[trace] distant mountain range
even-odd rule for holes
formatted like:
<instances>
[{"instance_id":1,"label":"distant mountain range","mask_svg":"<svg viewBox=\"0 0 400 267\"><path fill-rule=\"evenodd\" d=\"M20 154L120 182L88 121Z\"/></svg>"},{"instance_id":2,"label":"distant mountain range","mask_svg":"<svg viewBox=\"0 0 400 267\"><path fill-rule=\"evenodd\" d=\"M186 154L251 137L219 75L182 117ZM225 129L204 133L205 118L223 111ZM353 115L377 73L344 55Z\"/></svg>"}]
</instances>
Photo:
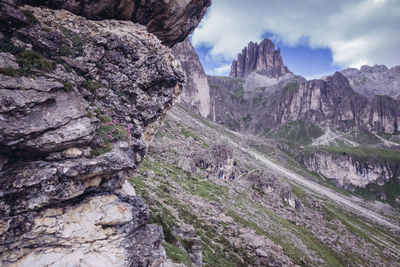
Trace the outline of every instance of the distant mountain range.
<instances>
[{"instance_id":1,"label":"distant mountain range","mask_svg":"<svg viewBox=\"0 0 400 267\"><path fill-rule=\"evenodd\" d=\"M399 129L400 115L399 95L400 91L400 66L389 68L383 65L363 66L359 69L347 69L319 79L309 80L293 73L284 65L280 50L276 50L272 41L265 39L260 44L251 42L238 55L237 59L233 61L229 77L206 76L197 56L189 41L185 42L186 49L185 57L180 57L188 80L181 101L186 106L211 120L227 127L232 130L246 134L257 135L266 139L280 140L282 147L288 148L308 170L314 171L332 180L339 186L354 190L376 183L382 186L393 179L399 182L397 169L400 165L400 155L397 151L400 147ZM386 156L377 159L378 152L373 149L381 149ZM182 45L174 47L176 55L182 51ZM380 192L377 198L386 198ZM207 77L208 85L204 82Z\"/></svg>"}]
</instances>

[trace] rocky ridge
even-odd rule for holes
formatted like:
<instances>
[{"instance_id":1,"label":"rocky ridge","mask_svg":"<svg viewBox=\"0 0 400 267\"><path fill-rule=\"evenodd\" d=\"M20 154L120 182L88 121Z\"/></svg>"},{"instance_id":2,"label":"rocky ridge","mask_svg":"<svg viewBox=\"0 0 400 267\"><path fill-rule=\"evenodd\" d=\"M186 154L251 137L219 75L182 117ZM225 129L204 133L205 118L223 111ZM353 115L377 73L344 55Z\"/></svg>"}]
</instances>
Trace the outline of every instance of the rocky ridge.
<instances>
[{"instance_id":1,"label":"rocky ridge","mask_svg":"<svg viewBox=\"0 0 400 267\"><path fill-rule=\"evenodd\" d=\"M159 226L147 224L151 214L147 205L135 195L135 190L125 181L138 167L154 134L160 126L167 112L181 92L185 77L179 63L173 56L169 48L143 26L129 21L106 20L92 21L63 10L53 10L42 7L18 6L11 0L0 2L0 107L0 215L0 266L64 266L68 264L84 266L160 266L165 260L165 252L161 245L163 234ZM164 42L176 42L183 36L171 34ZM206 4L190 10L196 13L206 8ZM198 25L194 18L188 25ZM183 30L180 34L185 35L191 31ZM178 16L183 24L186 17ZM173 15L168 19L177 19Z\"/></svg>"},{"instance_id":2,"label":"rocky ridge","mask_svg":"<svg viewBox=\"0 0 400 267\"><path fill-rule=\"evenodd\" d=\"M364 65L359 69L351 68L343 70L340 72L348 78L350 82L350 86L358 93L367 97L372 98L376 95L386 95L394 98L398 98L400 91L400 66L389 68L383 65L368 66Z\"/></svg>"},{"instance_id":3,"label":"rocky ridge","mask_svg":"<svg viewBox=\"0 0 400 267\"><path fill-rule=\"evenodd\" d=\"M280 53L280 49L275 50L274 45L272 41L268 39L264 39L260 44L251 42L243 49L241 53L238 54L237 59L233 61L231 68L230 77L238 78L242 78L247 76L253 72L266 76L275 77L279 77L290 72L286 66L284 66Z\"/></svg>"},{"instance_id":4,"label":"rocky ridge","mask_svg":"<svg viewBox=\"0 0 400 267\"><path fill-rule=\"evenodd\" d=\"M399 177L391 177L400 162L395 152L390 150L398 150L400 146L398 137L399 103L396 97L397 75L397 67L389 69L384 66L363 66L361 70L347 69L321 79L308 81L302 77L291 74L283 64L280 55L273 59L280 52L274 50L272 42L265 39L260 45L251 43L246 47L233 64L230 77L208 76L209 91L196 90L210 99L209 112L207 118L225 126L232 130L246 134L252 134L289 141L302 146L332 146L339 151L351 150L351 147L361 147L364 153L368 153L378 146L383 150L383 159L378 161L385 166L394 160L393 166L383 174L372 175L376 168L363 159L353 164L353 159L347 159L338 165L348 165L350 169L356 168L353 178L344 183L334 172L328 174L324 164L308 164L306 167L328 178L339 186L354 190L365 187L367 183L379 186L392 180L400 182ZM184 105L192 110L196 107L187 100ZM264 62L277 62L278 69L271 65ZM357 164L368 167L364 170L358 170ZM366 173L370 169L372 177L365 178ZM259 51L269 51L266 56ZM371 159L376 159L376 155L370 155ZM377 195L380 200L383 193ZM363 150L370 146L371 150ZM319 158L316 153L313 158Z\"/></svg>"}]
</instances>

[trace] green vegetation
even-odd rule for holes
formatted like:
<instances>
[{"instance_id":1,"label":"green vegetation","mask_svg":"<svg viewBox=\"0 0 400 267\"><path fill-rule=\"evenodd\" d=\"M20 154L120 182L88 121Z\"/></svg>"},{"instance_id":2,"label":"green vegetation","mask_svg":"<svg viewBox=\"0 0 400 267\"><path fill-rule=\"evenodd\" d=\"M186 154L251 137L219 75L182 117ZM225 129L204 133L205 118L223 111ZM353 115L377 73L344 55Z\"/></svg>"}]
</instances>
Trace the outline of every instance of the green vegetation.
<instances>
[{"instance_id":1,"label":"green vegetation","mask_svg":"<svg viewBox=\"0 0 400 267\"><path fill-rule=\"evenodd\" d=\"M299 86L297 81L292 81L288 83L287 83L283 89L282 93L284 94L282 95L287 95L291 94L298 89Z\"/></svg>"},{"instance_id":2,"label":"green vegetation","mask_svg":"<svg viewBox=\"0 0 400 267\"><path fill-rule=\"evenodd\" d=\"M310 125L306 125L303 120L296 120L298 121L291 122L281 127L272 130L266 135L272 137L285 139L301 145L308 145L312 143L313 139L317 138L323 134L323 130L314 124Z\"/></svg>"},{"instance_id":3,"label":"green vegetation","mask_svg":"<svg viewBox=\"0 0 400 267\"><path fill-rule=\"evenodd\" d=\"M244 90L243 86L240 86L236 88L231 92L231 98L236 100L238 101L242 100L245 93Z\"/></svg>"},{"instance_id":4,"label":"green vegetation","mask_svg":"<svg viewBox=\"0 0 400 267\"><path fill-rule=\"evenodd\" d=\"M195 134L190 130L183 127L181 127L181 135L182 133L185 137L186 138L191 137L195 140L200 142L201 144L202 142L202 146L203 148L207 148L210 146L205 142L204 142L202 138L201 138L197 135ZM161 135L161 133L158 134Z\"/></svg>"},{"instance_id":5,"label":"green vegetation","mask_svg":"<svg viewBox=\"0 0 400 267\"><path fill-rule=\"evenodd\" d=\"M32 24L36 24L40 23L38 19L34 16L33 12L29 10L22 10L21 12L25 15Z\"/></svg>"},{"instance_id":6,"label":"green vegetation","mask_svg":"<svg viewBox=\"0 0 400 267\"><path fill-rule=\"evenodd\" d=\"M93 148L90 153L90 157L96 157L108 152L110 152L112 148L111 149L111 144L110 142L106 142L102 145L104 146Z\"/></svg>"},{"instance_id":7,"label":"green vegetation","mask_svg":"<svg viewBox=\"0 0 400 267\"><path fill-rule=\"evenodd\" d=\"M88 118L92 118L96 116L95 115L92 111L88 110L87 111L87 116Z\"/></svg>"},{"instance_id":8,"label":"green vegetation","mask_svg":"<svg viewBox=\"0 0 400 267\"><path fill-rule=\"evenodd\" d=\"M73 90L73 85L70 81L66 81L64 84L64 87L63 87L65 91L69 91L68 92Z\"/></svg>"},{"instance_id":9,"label":"green vegetation","mask_svg":"<svg viewBox=\"0 0 400 267\"><path fill-rule=\"evenodd\" d=\"M51 29L47 27L42 27L41 30L47 32L51 32Z\"/></svg>"},{"instance_id":10,"label":"green vegetation","mask_svg":"<svg viewBox=\"0 0 400 267\"><path fill-rule=\"evenodd\" d=\"M74 32L62 26L61 31L64 35L64 36L67 40L71 41L73 46L76 50L81 51L83 50L83 46L85 42L85 38Z\"/></svg>"},{"instance_id":11,"label":"green vegetation","mask_svg":"<svg viewBox=\"0 0 400 267\"><path fill-rule=\"evenodd\" d=\"M291 185L291 190L297 198L299 198L302 202L306 202L307 200L307 195L308 195L304 190L297 186L293 185Z\"/></svg>"},{"instance_id":12,"label":"green vegetation","mask_svg":"<svg viewBox=\"0 0 400 267\"><path fill-rule=\"evenodd\" d=\"M396 175L395 174L393 179L393 177L387 182L382 186L374 183L369 184L364 188L358 189L355 194L358 194L365 198L369 199L382 200L378 197L380 196L385 196L386 198L386 202L388 203L395 208L399 210L400 210L400 204L396 202L396 198L400 197L400 183L398 179L397 180Z\"/></svg>"},{"instance_id":13,"label":"green vegetation","mask_svg":"<svg viewBox=\"0 0 400 267\"><path fill-rule=\"evenodd\" d=\"M163 242L162 244L165 249L168 258L170 258L173 262L178 263L182 263L186 265L187 266L192 266L191 262L188 255L183 251L177 247L168 243L169 242Z\"/></svg>"},{"instance_id":14,"label":"green vegetation","mask_svg":"<svg viewBox=\"0 0 400 267\"><path fill-rule=\"evenodd\" d=\"M248 255L248 245L236 249L231 243L234 238L229 230L244 227L252 229L258 234L265 236L281 247L286 255L292 259L295 264L302 266L347 266L368 265L361 256L365 253L378 253L385 265L385 255L380 250L379 241L381 237L388 241L381 230L377 232L380 236L368 236L375 244L369 241L363 242L371 232L364 230L363 222L357 223L359 219L335 210L324 209L324 200L320 200L322 210L316 205L311 205L311 199L319 199L296 185L291 185L291 190L298 200L302 201L306 209L313 209L322 213L326 220L321 220L321 224L332 229L337 229L339 235L350 236L351 242L355 241L358 245L363 246L363 252L358 253L355 249L350 254L346 251L348 243L326 242L325 235L320 232L313 226L309 228L307 221L299 221L291 216L286 217L285 213L278 215L274 212L275 208L267 206L268 201L263 202L269 195L258 188L253 188L256 192L260 190L260 196L252 191L248 191L226 185L224 181L215 185L212 180L204 179L205 174L192 174L179 168L170 160L161 155L154 153L149 153L141 166L138 174L129 180L136 186L136 191L149 205L153 213L151 222L161 225L169 247L173 251L177 250L174 257L167 252L169 258L175 257L173 261L184 262L194 243L174 235L172 229L183 222L194 226L196 235L201 238L203 250L203 261L205 266L255 266L259 263L253 261ZM297 162L276 148L275 144L269 144L264 142L264 146L256 149L273 156L285 156L285 166L289 165L302 174L313 179L324 179L318 175L308 172ZM169 137L182 135L180 138L191 136L192 130L184 121L177 122L171 119L163 129L165 135ZM209 219L215 211L213 202L219 203L229 211L223 213L233 218L234 222L222 222L216 223ZM254 166L238 155L241 167L247 170L254 170ZM291 144L299 149L289 149L294 153L305 149L289 141L284 141L287 145ZM213 206L204 204L200 210L194 209L198 203L210 202ZM293 210L293 216L303 216L301 210ZM338 213L341 219L349 223L343 227L336 213ZM218 125L207 122L213 129L220 130ZM151 169L156 174L150 178L146 176ZM197 137L209 140L208 138L195 131ZM307 136L311 136L316 132L306 129ZM172 148L168 153L180 153ZM263 143L255 139L247 142ZM187 129L190 133L183 131L181 129ZM188 196L193 199L188 202ZM270 174L267 170L265 175ZM372 223L370 227L375 228Z\"/></svg>"},{"instance_id":15,"label":"green vegetation","mask_svg":"<svg viewBox=\"0 0 400 267\"><path fill-rule=\"evenodd\" d=\"M97 109L93 111L95 112L97 118L102 122L105 123L110 122L113 120L110 117L103 115L101 111Z\"/></svg>"},{"instance_id":16,"label":"green vegetation","mask_svg":"<svg viewBox=\"0 0 400 267\"><path fill-rule=\"evenodd\" d=\"M188 187L186 187L190 193L199 197L212 201L219 201L220 197L221 198L225 196L227 192L227 188L222 186L219 186L207 180L198 181L200 180L188 178L181 182L181 184L184 184Z\"/></svg>"},{"instance_id":17,"label":"green vegetation","mask_svg":"<svg viewBox=\"0 0 400 267\"><path fill-rule=\"evenodd\" d=\"M54 69L54 64L39 53L35 51L31 50L27 50L23 52L22 52L17 55L17 62L26 70L31 70L32 68L36 68L43 71L50 71Z\"/></svg>"},{"instance_id":18,"label":"green vegetation","mask_svg":"<svg viewBox=\"0 0 400 267\"><path fill-rule=\"evenodd\" d=\"M312 265L310 259L296 246L292 243L287 241L283 234L288 231L298 236L303 243L307 246L309 250L316 252L329 266L347 266L348 263L346 259L328 247L311 232L303 226L299 226L291 223L285 219L262 207L257 204L254 204L255 208L264 214L264 219L269 218L275 225L279 225L279 232L269 230L265 230L255 223L244 218L250 218L255 217L248 213L244 216L241 213L240 215L231 210L227 212L235 221L240 223L244 226L255 230L259 235L263 235L271 239L275 243L280 245L283 249L286 255L292 259L297 264L303 266L308 266Z\"/></svg>"},{"instance_id":19,"label":"green vegetation","mask_svg":"<svg viewBox=\"0 0 400 267\"><path fill-rule=\"evenodd\" d=\"M224 237L219 228L220 225L211 223L203 220L193 213L193 209L188 205L175 198L167 191L173 187L164 177L166 174L184 190L189 194L213 201L219 201L219 198L227 195L227 188L215 184L206 180L199 180L193 177L188 173L182 171L174 166L168 165L156 160L152 161L145 159L140 167L138 175L129 179L131 183L135 184L138 194L142 196L145 200L148 199L148 190L152 191L161 199L177 212L172 214L165 204L156 200L148 201L152 212L151 223L159 224L162 228L167 242L165 242L168 257L172 259L176 262L181 262L187 264L185 260L187 253L177 247L177 241L189 252L192 246L192 242L172 235L172 228L180 221L195 227L195 231L197 236L201 237L203 250L203 262L204 266L212 267L217 266L223 267L230 266L247 266L247 264L243 264L236 253L240 254L249 263L251 262L245 251L237 251ZM146 176L149 170L155 171L156 177L151 180ZM156 183L161 183L156 187L152 186Z\"/></svg>"},{"instance_id":20,"label":"green vegetation","mask_svg":"<svg viewBox=\"0 0 400 267\"><path fill-rule=\"evenodd\" d=\"M371 133L367 131L364 131L361 130L348 134L350 138L351 139L358 143L362 145L368 145L379 144L383 142L378 138L378 137Z\"/></svg>"},{"instance_id":21,"label":"green vegetation","mask_svg":"<svg viewBox=\"0 0 400 267\"><path fill-rule=\"evenodd\" d=\"M341 145L332 145L328 146L322 146L310 147L306 149L305 154L311 154L317 152L325 152L333 154L346 155L350 156L354 159L362 162L371 160L376 162L377 161L385 163L385 162L392 166L397 166L400 162L400 152L393 150L384 149L380 148L366 147L353 147Z\"/></svg>"},{"instance_id":22,"label":"green vegetation","mask_svg":"<svg viewBox=\"0 0 400 267\"><path fill-rule=\"evenodd\" d=\"M89 91L94 92L98 89L103 87L107 87L106 85L98 81L94 80L90 81L84 81L82 85L84 87L89 90Z\"/></svg>"},{"instance_id":23,"label":"green vegetation","mask_svg":"<svg viewBox=\"0 0 400 267\"><path fill-rule=\"evenodd\" d=\"M68 46L64 44L65 45L62 45L59 51L59 54L62 56L68 56L75 57L75 51L71 48Z\"/></svg>"},{"instance_id":24,"label":"green vegetation","mask_svg":"<svg viewBox=\"0 0 400 267\"><path fill-rule=\"evenodd\" d=\"M196 140L200 141L202 139L199 136L193 133L189 130L185 128L181 127L181 132L185 137L186 138L191 137Z\"/></svg>"},{"instance_id":25,"label":"green vegetation","mask_svg":"<svg viewBox=\"0 0 400 267\"><path fill-rule=\"evenodd\" d=\"M4 38L0 38L0 51L7 52L9 52L15 55L16 54L20 53L24 50L22 48L15 46L13 42L10 39L6 38L2 37Z\"/></svg>"},{"instance_id":26,"label":"green vegetation","mask_svg":"<svg viewBox=\"0 0 400 267\"><path fill-rule=\"evenodd\" d=\"M216 90L220 89L219 85L218 85L215 83L209 82L209 84L210 88L214 89L218 89Z\"/></svg>"},{"instance_id":27,"label":"green vegetation","mask_svg":"<svg viewBox=\"0 0 400 267\"><path fill-rule=\"evenodd\" d=\"M5 75L15 77L19 77L24 75L24 71L20 69L15 69L11 67L6 67L4 68L0 68L0 73Z\"/></svg>"},{"instance_id":28,"label":"green vegetation","mask_svg":"<svg viewBox=\"0 0 400 267\"><path fill-rule=\"evenodd\" d=\"M376 225L366 223L363 219L361 219L350 213L338 207L331 205L325 205L323 208L326 218L331 220L336 219L340 221L349 231L363 239L370 244L374 245L376 249L375 250L380 256L383 260L387 260L387 256L383 253L382 253L385 248L380 239L382 238L391 243L391 244L400 245L400 241L398 237L393 235L392 233L381 226L377 227ZM358 262L362 265L367 265L364 259L360 258L354 258L354 255L350 255L346 253L349 262ZM379 236L380 238L376 238Z\"/></svg>"},{"instance_id":29,"label":"green vegetation","mask_svg":"<svg viewBox=\"0 0 400 267\"><path fill-rule=\"evenodd\" d=\"M129 137L128 130L127 132L127 127L124 126L119 123L115 122L106 122L101 125L98 131L99 136L106 142L116 141L127 140Z\"/></svg>"}]
</instances>

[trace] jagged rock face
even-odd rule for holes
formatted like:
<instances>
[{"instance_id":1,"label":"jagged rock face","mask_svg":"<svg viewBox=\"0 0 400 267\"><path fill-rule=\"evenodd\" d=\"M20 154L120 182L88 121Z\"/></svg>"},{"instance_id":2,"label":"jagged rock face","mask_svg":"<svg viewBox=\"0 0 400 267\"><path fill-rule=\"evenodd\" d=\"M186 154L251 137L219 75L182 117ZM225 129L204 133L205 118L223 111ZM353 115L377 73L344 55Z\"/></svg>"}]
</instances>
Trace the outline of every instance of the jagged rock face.
<instances>
[{"instance_id":1,"label":"jagged rock face","mask_svg":"<svg viewBox=\"0 0 400 267\"><path fill-rule=\"evenodd\" d=\"M211 4L211 0L176 0L172 1L158 0L152 1L130 0L103 0L91 1L47 0L21 0L22 2L34 5L44 5L54 9L66 9L78 15L84 16L90 19L109 19L130 20L146 26L148 31L156 35L165 45L172 46L177 43L183 41L197 26L203 17L207 9Z\"/></svg>"},{"instance_id":2,"label":"jagged rock face","mask_svg":"<svg viewBox=\"0 0 400 267\"><path fill-rule=\"evenodd\" d=\"M16 8L12 1L2 1L0 8L0 19L8 25L1 23L0 58L0 249L0 266L49 266L75 265L86 266L158 266L165 260L165 254L161 244L163 235L160 227L147 224L150 214L149 208L138 198L134 196L134 189L125 181L142 160L150 140L181 91L184 78L179 62L174 59L169 48L165 46L143 26L127 21L91 21L64 10L58 11L27 6Z\"/></svg>"},{"instance_id":3,"label":"jagged rock face","mask_svg":"<svg viewBox=\"0 0 400 267\"><path fill-rule=\"evenodd\" d=\"M230 77L245 77L254 72L263 75L273 77L279 77L290 72L286 66L284 66L280 53L280 49L276 50L275 51L273 42L265 38L260 44L251 42L242 51L238 56L237 60L234 60L231 67Z\"/></svg>"},{"instance_id":4,"label":"jagged rock face","mask_svg":"<svg viewBox=\"0 0 400 267\"><path fill-rule=\"evenodd\" d=\"M353 190L357 188L365 188L368 184L375 183L373 184L383 185L391 179L393 178L398 179L397 168L398 168L397 164L391 164L388 162L380 162L372 160L361 160L348 155L336 154L320 152L304 155L301 160L310 171L314 171L333 181L339 186L349 190Z\"/></svg>"},{"instance_id":5,"label":"jagged rock face","mask_svg":"<svg viewBox=\"0 0 400 267\"><path fill-rule=\"evenodd\" d=\"M332 76L322 80L305 81L296 77L265 88L248 91L244 90L244 81L239 79L223 79L216 77L209 77L209 82L211 86L211 99L213 116L215 121L223 124L234 130L259 134L278 126L286 125L291 122L302 121L308 125L315 124L323 128L327 126L345 131L359 129L379 133L397 133L400 110L398 101L388 96L376 96L371 100L354 92L345 76L338 72Z\"/></svg>"},{"instance_id":6,"label":"jagged rock face","mask_svg":"<svg viewBox=\"0 0 400 267\"><path fill-rule=\"evenodd\" d=\"M390 69L383 65L377 65L373 66L362 66L360 70L353 68L343 70L340 72L349 79L351 87L358 93L372 99L376 95L386 95L394 98L398 98L400 91L400 66L396 66Z\"/></svg>"},{"instance_id":7,"label":"jagged rock face","mask_svg":"<svg viewBox=\"0 0 400 267\"><path fill-rule=\"evenodd\" d=\"M333 76L324 80L315 80L304 82L293 88L288 87L269 100L276 104L269 105L267 114L271 114L271 122L273 127L275 123L284 124L298 120L303 120L308 123L314 123L323 126L330 126L341 129L345 131L356 128L367 130L374 132L397 133L400 111L398 102L392 98L384 96L377 96L370 100L362 96L355 93L349 85L347 78L337 71Z\"/></svg>"},{"instance_id":8,"label":"jagged rock face","mask_svg":"<svg viewBox=\"0 0 400 267\"><path fill-rule=\"evenodd\" d=\"M173 48L173 53L176 59L180 61L186 77L186 82L183 88L182 93L178 101L190 109L199 113L204 117L208 117L210 113L210 89L208 83L207 77L201 64L199 58L190 42L189 38L186 38L185 41L177 44Z\"/></svg>"}]
</instances>

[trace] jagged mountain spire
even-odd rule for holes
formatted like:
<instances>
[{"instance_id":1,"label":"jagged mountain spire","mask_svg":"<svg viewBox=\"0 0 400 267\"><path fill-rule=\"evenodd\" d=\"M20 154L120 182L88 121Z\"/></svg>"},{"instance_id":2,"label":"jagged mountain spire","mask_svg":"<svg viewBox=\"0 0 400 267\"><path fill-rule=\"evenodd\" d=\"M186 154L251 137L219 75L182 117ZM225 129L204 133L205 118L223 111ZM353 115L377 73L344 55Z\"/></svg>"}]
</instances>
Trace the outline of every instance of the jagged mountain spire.
<instances>
[{"instance_id":1,"label":"jagged mountain spire","mask_svg":"<svg viewBox=\"0 0 400 267\"><path fill-rule=\"evenodd\" d=\"M272 41L268 39L264 39L260 44L251 42L238 55L237 60L234 60L231 67L230 77L244 77L255 71L259 74L274 77L278 77L290 72L288 68L284 66L282 58L280 53L280 49L275 50L274 45Z\"/></svg>"}]
</instances>

